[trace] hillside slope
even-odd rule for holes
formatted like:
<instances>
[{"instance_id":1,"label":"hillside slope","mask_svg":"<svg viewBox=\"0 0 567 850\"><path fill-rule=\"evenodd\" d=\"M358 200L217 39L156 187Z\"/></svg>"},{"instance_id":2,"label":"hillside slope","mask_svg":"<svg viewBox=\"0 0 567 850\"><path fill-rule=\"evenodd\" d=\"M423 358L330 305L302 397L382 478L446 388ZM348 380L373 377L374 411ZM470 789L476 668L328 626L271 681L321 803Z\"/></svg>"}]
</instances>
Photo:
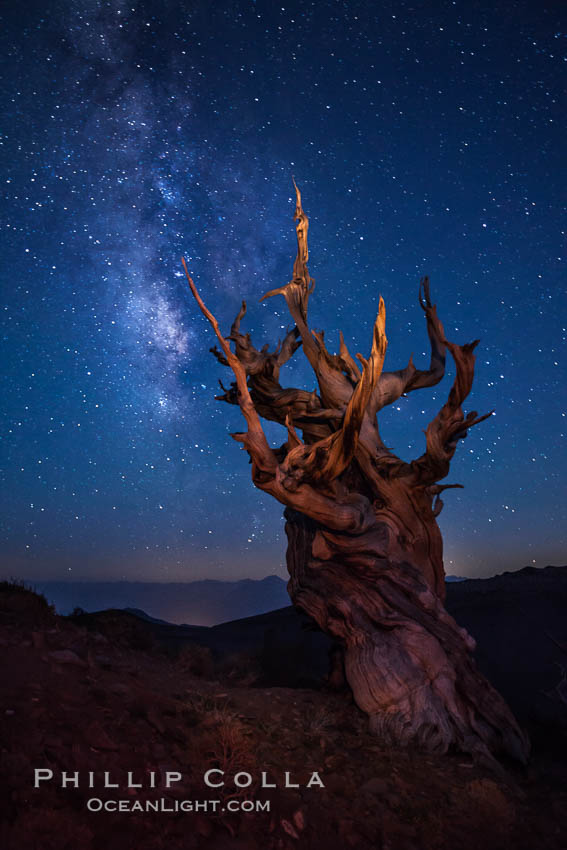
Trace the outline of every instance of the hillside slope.
<instances>
[{"instance_id":1,"label":"hillside slope","mask_svg":"<svg viewBox=\"0 0 567 850\"><path fill-rule=\"evenodd\" d=\"M346 692L330 693L320 681L316 688L262 686L262 653L229 654L186 642L171 646L159 639L152 624L130 614L110 612L92 617L89 625L56 616L39 597L23 589L0 585L3 703L0 764L8 789L0 799L0 846L12 850L124 850L178 850L235 848L277 850L351 847L360 850L513 850L561 850L567 836L567 775L564 734L556 728L552 748L537 739L532 761L526 770L507 765L507 776L495 775L456 754L440 757L391 750L367 734L366 722ZM171 809L180 801L218 800L218 812L90 812L86 806L91 799L137 801L140 805L161 800ZM228 811L229 801L269 801L270 812ZM212 790L204 785L203 774L210 768L225 770L227 785ZM61 771L80 772L80 788L60 788ZM55 781L33 788L34 768L53 771ZM250 789L238 789L231 778L240 770L253 777ZM235 632L259 625L247 622L199 632ZM169 789L163 787L167 771L181 773L184 779ZM313 772L318 772L325 787L305 787ZM101 789L105 770L119 789ZM260 789L262 771L279 787ZM126 788L128 770L143 789ZM283 788L286 770L298 788ZM88 771L92 771L95 789L88 788ZM286 610L271 618L290 617ZM152 773L157 787L148 787Z\"/></svg>"}]
</instances>

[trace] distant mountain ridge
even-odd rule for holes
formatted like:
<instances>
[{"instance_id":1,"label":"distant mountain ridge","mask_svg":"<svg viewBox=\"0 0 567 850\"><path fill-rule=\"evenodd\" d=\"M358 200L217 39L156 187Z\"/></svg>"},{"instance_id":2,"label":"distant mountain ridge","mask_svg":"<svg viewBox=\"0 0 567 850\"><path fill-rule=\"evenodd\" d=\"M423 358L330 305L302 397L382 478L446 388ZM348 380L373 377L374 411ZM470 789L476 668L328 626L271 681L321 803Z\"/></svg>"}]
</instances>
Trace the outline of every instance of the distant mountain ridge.
<instances>
[{"instance_id":1,"label":"distant mountain ridge","mask_svg":"<svg viewBox=\"0 0 567 850\"><path fill-rule=\"evenodd\" d=\"M210 579L188 582L164 583L118 581L114 582L40 581L29 582L37 591L43 593L60 614L67 614L77 607L89 613L106 609L125 609L148 619L177 625L212 626L259 615L291 605L285 580L274 574L260 580L248 579L225 581ZM451 575L446 577L447 586L458 584L467 592L472 592L479 582L506 582L511 578L521 575L525 578L563 569L559 567L534 568L529 566L517 571L506 572L488 579L472 579Z\"/></svg>"},{"instance_id":2,"label":"distant mountain ridge","mask_svg":"<svg viewBox=\"0 0 567 850\"><path fill-rule=\"evenodd\" d=\"M177 624L190 624L196 626L207 626L264 613L290 604L286 581L277 576L273 575L260 580L246 579L231 582L210 579L183 583L113 582L36 581L30 583L37 591L43 593L60 614L67 614L77 607L90 612L109 608L118 609L136 609L151 618Z\"/></svg>"}]
</instances>

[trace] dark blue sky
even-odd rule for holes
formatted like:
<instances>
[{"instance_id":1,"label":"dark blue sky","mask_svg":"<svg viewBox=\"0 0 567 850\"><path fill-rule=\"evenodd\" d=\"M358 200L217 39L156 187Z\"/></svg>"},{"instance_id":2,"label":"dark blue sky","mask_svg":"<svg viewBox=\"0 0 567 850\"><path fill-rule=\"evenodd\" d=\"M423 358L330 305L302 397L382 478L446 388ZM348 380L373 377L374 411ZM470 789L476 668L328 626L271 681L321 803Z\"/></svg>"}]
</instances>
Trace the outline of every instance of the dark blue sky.
<instances>
[{"instance_id":1,"label":"dark blue sky","mask_svg":"<svg viewBox=\"0 0 567 850\"><path fill-rule=\"evenodd\" d=\"M428 363L426 327L417 299L419 277L427 272L449 340L460 343L480 337L476 379L467 409L497 411L458 447L449 480L466 488L448 492L441 518L447 572L477 576L532 564L565 563L565 379L564 150L565 17L560 3L464 1L454 2L138 2L74 0L24 4L5 0L1 32L2 337L4 342L2 572L31 579L56 578L172 580L286 575L282 506L253 488L246 456L227 434L243 427L238 409L213 401L218 379L230 377L207 351L215 340L186 288L179 258L184 253L201 293L227 332L243 296L249 304L245 324L256 344L275 342L289 322L283 298L257 303L264 292L289 280L295 251L291 174L296 176L310 220L310 269L318 284L310 303L311 326L325 329L330 349L337 348L340 327L351 351L368 352L380 293L386 300L389 346L386 369L402 368L413 350L418 367ZM407 460L422 453L425 427L447 396L450 374L438 388L417 392L380 414L384 441ZM281 375L282 385L315 386L301 349ZM267 427L274 444L284 442L281 428Z\"/></svg>"}]
</instances>

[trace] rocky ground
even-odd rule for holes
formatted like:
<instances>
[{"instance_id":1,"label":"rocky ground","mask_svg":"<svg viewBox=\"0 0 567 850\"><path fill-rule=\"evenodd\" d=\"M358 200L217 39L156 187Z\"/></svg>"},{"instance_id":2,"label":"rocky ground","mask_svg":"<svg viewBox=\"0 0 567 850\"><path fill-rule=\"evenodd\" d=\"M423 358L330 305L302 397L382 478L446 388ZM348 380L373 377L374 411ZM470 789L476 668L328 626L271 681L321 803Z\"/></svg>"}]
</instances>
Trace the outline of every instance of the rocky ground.
<instances>
[{"instance_id":1,"label":"rocky ground","mask_svg":"<svg viewBox=\"0 0 567 850\"><path fill-rule=\"evenodd\" d=\"M0 846L9 850L175 850L238 848L245 850L304 848L359 848L363 850L513 850L558 850L567 846L567 772L564 731L534 728L534 755L527 769L506 765L507 776L497 776L460 755L435 757L385 748L367 733L365 720L346 693L332 693L322 688L263 687L257 658L250 654L215 659L209 649L190 645L173 650L156 642L150 627L133 616L113 612L90 619L57 617L42 598L23 588L0 584L2 691L0 765L5 790L0 799ZM90 812L86 804L91 798L132 802L163 799L170 808L179 800L219 800L217 812ZM60 771L79 771L81 783L93 771L96 787L60 788ZM229 802L270 801L270 812L229 812ZM300 788L260 789L261 771L281 785L287 770ZM202 775L210 768L225 770L226 786L207 790ZM153 771L158 788L126 789L127 771L148 784ZM246 790L235 787L230 778L239 771L252 775L254 784ZM54 780L34 789L35 768L53 770ZM183 773L183 782L164 789L166 771ZM99 786L105 771L123 787L104 790ZM318 772L326 787L304 787L313 772Z\"/></svg>"}]
</instances>

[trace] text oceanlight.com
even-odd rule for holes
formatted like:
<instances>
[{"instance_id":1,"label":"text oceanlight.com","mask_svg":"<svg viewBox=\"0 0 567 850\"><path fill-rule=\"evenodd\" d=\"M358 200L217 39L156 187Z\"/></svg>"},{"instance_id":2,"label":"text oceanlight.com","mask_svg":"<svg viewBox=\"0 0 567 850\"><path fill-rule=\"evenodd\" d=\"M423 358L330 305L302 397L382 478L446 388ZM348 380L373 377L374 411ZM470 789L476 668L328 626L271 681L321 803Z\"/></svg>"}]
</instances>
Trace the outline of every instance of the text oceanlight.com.
<instances>
[{"instance_id":1,"label":"text oceanlight.com","mask_svg":"<svg viewBox=\"0 0 567 850\"><path fill-rule=\"evenodd\" d=\"M104 800L95 797L87 800L86 807L90 812L121 812L128 813L141 812L176 813L195 813L214 814L226 811L231 812L270 812L270 800L232 800L222 801L217 799L213 800L174 800L166 798L151 800L110 799Z\"/></svg>"}]
</instances>

